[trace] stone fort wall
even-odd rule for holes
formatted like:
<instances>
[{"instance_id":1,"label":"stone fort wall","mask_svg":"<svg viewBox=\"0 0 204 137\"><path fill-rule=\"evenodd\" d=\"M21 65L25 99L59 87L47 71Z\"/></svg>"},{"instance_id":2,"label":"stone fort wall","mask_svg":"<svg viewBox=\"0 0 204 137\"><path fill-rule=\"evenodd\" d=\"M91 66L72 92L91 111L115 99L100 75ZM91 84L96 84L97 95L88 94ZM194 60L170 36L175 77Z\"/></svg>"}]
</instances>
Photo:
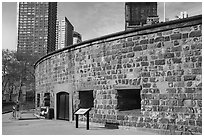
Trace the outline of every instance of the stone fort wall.
<instances>
[{"instance_id":1,"label":"stone fort wall","mask_svg":"<svg viewBox=\"0 0 204 137\"><path fill-rule=\"evenodd\" d=\"M116 33L80 43L52 53L42 58L35 63L36 89L36 93L51 93L51 107L55 106L54 91L56 84L67 84L71 86L73 101L73 111L77 110L79 103L79 91L93 90L94 106L91 111L90 119L94 122L105 122L118 123L125 126L131 126L156 129L169 129L173 126L176 131L182 131L186 128L199 133L202 132L202 44L202 16L199 15L185 19L177 20L144 27L134 30L125 31ZM141 105L141 109L133 112L129 111L118 111L118 89L140 89Z\"/></svg>"}]
</instances>

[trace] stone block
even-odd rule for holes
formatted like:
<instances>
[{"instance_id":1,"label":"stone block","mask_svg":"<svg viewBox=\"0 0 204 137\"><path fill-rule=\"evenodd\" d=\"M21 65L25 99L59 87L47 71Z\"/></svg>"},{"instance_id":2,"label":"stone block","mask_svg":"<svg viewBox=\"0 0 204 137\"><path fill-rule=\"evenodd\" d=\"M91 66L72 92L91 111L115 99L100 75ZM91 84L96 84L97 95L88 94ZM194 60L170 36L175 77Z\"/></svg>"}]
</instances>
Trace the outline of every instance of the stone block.
<instances>
[{"instance_id":1,"label":"stone block","mask_svg":"<svg viewBox=\"0 0 204 137\"><path fill-rule=\"evenodd\" d=\"M198 62L202 62L202 56L198 56L197 59Z\"/></svg>"},{"instance_id":2,"label":"stone block","mask_svg":"<svg viewBox=\"0 0 204 137\"><path fill-rule=\"evenodd\" d=\"M168 109L168 106L159 106L158 109L158 111L165 111L165 113Z\"/></svg>"},{"instance_id":3,"label":"stone block","mask_svg":"<svg viewBox=\"0 0 204 137\"><path fill-rule=\"evenodd\" d=\"M156 82L157 87L159 90L161 94L166 93L167 93L166 90L169 86L168 87L168 82Z\"/></svg>"},{"instance_id":4,"label":"stone block","mask_svg":"<svg viewBox=\"0 0 204 137\"><path fill-rule=\"evenodd\" d=\"M196 68L198 69L192 69L192 74L198 75L202 74L202 69L200 68ZM195 80L195 79L194 78L194 80Z\"/></svg>"},{"instance_id":5,"label":"stone block","mask_svg":"<svg viewBox=\"0 0 204 137\"><path fill-rule=\"evenodd\" d=\"M164 54L164 58L174 58L174 53L169 53L171 52L167 53Z\"/></svg>"},{"instance_id":6,"label":"stone block","mask_svg":"<svg viewBox=\"0 0 204 137\"><path fill-rule=\"evenodd\" d=\"M202 121L200 120L198 121L196 121L196 126L198 126L202 127Z\"/></svg>"},{"instance_id":7,"label":"stone block","mask_svg":"<svg viewBox=\"0 0 204 137\"><path fill-rule=\"evenodd\" d=\"M166 36L165 38L164 36L164 41L170 41L170 36Z\"/></svg>"},{"instance_id":8,"label":"stone block","mask_svg":"<svg viewBox=\"0 0 204 137\"><path fill-rule=\"evenodd\" d=\"M194 94L194 100L202 100L202 94Z\"/></svg>"},{"instance_id":9,"label":"stone block","mask_svg":"<svg viewBox=\"0 0 204 137\"><path fill-rule=\"evenodd\" d=\"M197 100L197 105L198 107L202 107L202 100Z\"/></svg>"},{"instance_id":10,"label":"stone block","mask_svg":"<svg viewBox=\"0 0 204 137\"><path fill-rule=\"evenodd\" d=\"M175 52L175 54L176 56L174 57L181 57L182 53L178 51L179 52Z\"/></svg>"},{"instance_id":11,"label":"stone block","mask_svg":"<svg viewBox=\"0 0 204 137\"><path fill-rule=\"evenodd\" d=\"M165 90L168 92L166 93L176 93L177 89L176 91L176 88L169 88Z\"/></svg>"},{"instance_id":12,"label":"stone block","mask_svg":"<svg viewBox=\"0 0 204 137\"><path fill-rule=\"evenodd\" d=\"M140 40L140 44L142 45L143 44L148 44L149 40L147 39L143 39L145 40Z\"/></svg>"},{"instance_id":13,"label":"stone block","mask_svg":"<svg viewBox=\"0 0 204 137\"><path fill-rule=\"evenodd\" d=\"M178 46L180 44L178 40L175 40L174 42L174 46Z\"/></svg>"},{"instance_id":14,"label":"stone block","mask_svg":"<svg viewBox=\"0 0 204 137\"><path fill-rule=\"evenodd\" d=\"M117 69L121 69L122 67L121 63L120 65L119 63L117 66Z\"/></svg>"},{"instance_id":15,"label":"stone block","mask_svg":"<svg viewBox=\"0 0 204 137\"><path fill-rule=\"evenodd\" d=\"M196 76L194 75L185 75L184 77L184 81L189 81L197 79L196 78Z\"/></svg>"},{"instance_id":16,"label":"stone block","mask_svg":"<svg viewBox=\"0 0 204 137\"><path fill-rule=\"evenodd\" d=\"M187 99L183 101L183 105L186 107L193 107L197 104L196 103L195 101L190 99Z\"/></svg>"},{"instance_id":17,"label":"stone block","mask_svg":"<svg viewBox=\"0 0 204 137\"><path fill-rule=\"evenodd\" d=\"M134 42L130 41L132 42L127 42L126 45L126 47L130 47L134 46Z\"/></svg>"},{"instance_id":18,"label":"stone block","mask_svg":"<svg viewBox=\"0 0 204 137\"><path fill-rule=\"evenodd\" d=\"M142 46L136 45L138 46L134 46L133 48L133 51L142 51Z\"/></svg>"},{"instance_id":19,"label":"stone block","mask_svg":"<svg viewBox=\"0 0 204 137\"><path fill-rule=\"evenodd\" d=\"M165 78L165 81L170 82L175 82L176 81L176 77L174 76L169 76Z\"/></svg>"},{"instance_id":20,"label":"stone block","mask_svg":"<svg viewBox=\"0 0 204 137\"><path fill-rule=\"evenodd\" d=\"M142 50L146 50L147 49L147 45L145 44L146 45L142 45Z\"/></svg>"},{"instance_id":21,"label":"stone block","mask_svg":"<svg viewBox=\"0 0 204 137\"><path fill-rule=\"evenodd\" d=\"M183 33L182 36L183 39L189 38L188 37L189 34L187 33Z\"/></svg>"},{"instance_id":22,"label":"stone block","mask_svg":"<svg viewBox=\"0 0 204 137\"><path fill-rule=\"evenodd\" d=\"M185 93L195 93L196 89L194 88L185 88Z\"/></svg>"},{"instance_id":23,"label":"stone block","mask_svg":"<svg viewBox=\"0 0 204 137\"><path fill-rule=\"evenodd\" d=\"M102 117L102 115L100 114L94 114L94 118L99 119L103 118Z\"/></svg>"},{"instance_id":24,"label":"stone block","mask_svg":"<svg viewBox=\"0 0 204 137\"><path fill-rule=\"evenodd\" d=\"M146 88L150 88L151 87L151 83L146 83L141 85L143 86L141 87Z\"/></svg>"},{"instance_id":25,"label":"stone block","mask_svg":"<svg viewBox=\"0 0 204 137\"><path fill-rule=\"evenodd\" d=\"M144 82L144 83L148 82L148 78L144 77L146 78L142 78L142 82Z\"/></svg>"},{"instance_id":26,"label":"stone block","mask_svg":"<svg viewBox=\"0 0 204 137\"><path fill-rule=\"evenodd\" d=\"M189 122L190 127L191 126L195 126L195 120L190 119Z\"/></svg>"},{"instance_id":27,"label":"stone block","mask_svg":"<svg viewBox=\"0 0 204 137\"><path fill-rule=\"evenodd\" d=\"M149 62L141 62L141 66L149 66Z\"/></svg>"},{"instance_id":28,"label":"stone block","mask_svg":"<svg viewBox=\"0 0 204 137\"><path fill-rule=\"evenodd\" d=\"M172 59L174 64L177 64L182 63L182 58L174 58Z\"/></svg>"},{"instance_id":29,"label":"stone block","mask_svg":"<svg viewBox=\"0 0 204 137\"><path fill-rule=\"evenodd\" d=\"M157 79L154 77L150 77L150 82L157 82Z\"/></svg>"},{"instance_id":30,"label":"stone block","mask_svg":"<svg viewBox=\"0 0 204 137\"><path fill-rule=\"evenodd\" d=\"M197 57L193 56L192 55L191 60L192 62L196 62L197 61Z\"/></svg>"},{"instance_id":31,"label":"stone block","mask_svg":"<svg viewBox=\"0 0 204 137\"><path fill-rule=\"evenodd\" d=\"M162 60L155 60L155 65L165 65L165 60L164 59Z\"/></svg>"},{"instance_id":32,"label":"stone block","mask_svg":"<svg viewBox=\"0 0 204 137\"><path fill-rule=\"evenodd\" d=\"M162 36L155 38L154 42L157 42L164 41L165 38Z\"/></svg>"},{"instance_id":33,"label":"stone block","mask_svg":"<svg viewBox=\"0 0 204 137\"><path fill-rule=\"evenodd\" d=\"M153 44L154 42L154 38L150 38L149 40L149 44Z\"/></svg>"},{"instance_id":34,"label":"stone block","mask_svg":"<svg viewBox=\"0 0 204 137\"><path fill-rule=\"evenodd\" d=\"M202 36L201 30L197 30L199 31L194 31L190 32L189 37L198 37Z\"/></svg>"},{"instance_id":35,"label":"stone block","mask_svg":"<svg viewBox=\"0 0 204 137\"><path fill-rule=\"evenodd\" d=\"M142 72L141 75L141 77L150 77L150 72Z\"/></svg>"},{"instance_id":36,"label":"stone block","mask_svg":"<svg viewBox=\"0 0 204 137\"><path fill-rule=\"evenodd\" d=\"M201 68L202 66L202 62L199 62L195 63L196 68Z\"/></svg>"},{"instance_id":37,"label":"stone block","mask_svg":"<svg viewBox=\"0 0 204 137\"><path fill-rule=\"evenodd\" d=\"M159 100L151 100L151 104L154 105L159 105Z\"/></svg>"},{"instance_id":38,"label":"stone block","mask_svg":"<svg viewBox=\"0 0 204 137\"><path fill-rule=\"evenodd\" d=\"M159 98L165 100L169 98L169 95L167 94L159 94Z\"/></svg>"},{"instance_id":39,"label":"stone block","mask_svg":"<svg viewBox=\"0 0 204 137\"><path fill-rule=\"evenodd\" d=\"M180 51L181 53L182 49L182 46L178 46L176 47L172 47L172 52L175 52Z\"/></svg>"},{"instance_id":40,"label":"stone block","mask_svg":"<svg viewBox=\"0 0 204 137\"><path fill-rule=\"evenodd\" d=\"M181 99L179 99L177 100L178 106L183 106L184 104L183 105L183 100Z\"/></svg>"},{"instance_id":41,"label":"stone block","mask_svg":"<svg viewBox=\"0 0 204 137\"><path fill-rule=\"evenodd\" d=\"M170 36L171 40L174 40L181 39L181 35L182 37L181 33L175 33L171 35Z\"/></svg>"}]
</instances>

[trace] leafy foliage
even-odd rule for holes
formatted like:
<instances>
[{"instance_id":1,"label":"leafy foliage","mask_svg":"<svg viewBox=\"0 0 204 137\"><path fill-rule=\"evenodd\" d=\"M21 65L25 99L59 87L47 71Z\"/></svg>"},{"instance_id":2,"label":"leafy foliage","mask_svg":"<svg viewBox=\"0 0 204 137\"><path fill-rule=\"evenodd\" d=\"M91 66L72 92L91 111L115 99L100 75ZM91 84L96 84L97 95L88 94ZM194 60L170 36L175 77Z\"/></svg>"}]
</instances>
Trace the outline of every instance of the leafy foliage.
<instances>
[{"instance_id":1,"label":"leafy foliage","mask_svg":"<svg viewBox=\"0 0 204 137\"><path fill-rule=\"evenodd\" d=\"M22 88L25 87L24 90L30 90L34 91L34 82L35 78L34 73L34 69L33 65L38 58L37 56L33 56L25 53L26 54L19 53L15 51L5 50L3 48L2 53L2 96L3 98L3 94L9 94L11 100L11 95L14 94L18 94L18 99L20 99L22 92Z\"/></svg>"}]
</instances>

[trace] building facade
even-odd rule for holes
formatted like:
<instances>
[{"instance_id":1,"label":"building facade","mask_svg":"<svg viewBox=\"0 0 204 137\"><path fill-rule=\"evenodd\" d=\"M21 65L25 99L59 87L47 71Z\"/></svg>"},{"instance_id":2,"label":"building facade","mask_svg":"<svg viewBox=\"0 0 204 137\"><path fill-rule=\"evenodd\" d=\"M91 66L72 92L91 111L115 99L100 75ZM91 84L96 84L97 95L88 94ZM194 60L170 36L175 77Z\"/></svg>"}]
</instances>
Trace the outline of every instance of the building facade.
<instances>
[{"instance_id":1,"label":"building facade","mask_svg":"<svg viewBox=\"0 0 204 137\"><path fill-rule=\"evenodd\" d=\"M105 124L110 123L118 125L145 128L167 134L178 134L182 133L189 134L189 130L202 135L202 15L192 17L146 26L128 31L124 31L82 42L55 52L42 58L35 63L36 108L46 105L54 109L54 115L56 119L63 119L72 121L74 116L73 112L80 108L91 108L90 115L90 121L97 122ZM86 120L86 117L80 117L80 120Z\"/></svg>"},{"instance_id":2,"label":"building facade","mask_svg":"<svg viewBox=\"0 0 204 137\"><path fill-rule=\"evenodd\" d=\"M61 49L68 46L73 44L73 36L74 28L73 26L66 17L65 18L61 20L57 20L56 33L56 49Z\"/></svg>"},{"instance_id":3,"label":"building facade","mask_svg":"<svg viewBox=\"0 0 204 137\"><path fill-rule=\"evenodd\" d=\"M75 31L74 30L73 37L73 44L76 44L82 42L82 38L81 34Z\"/></svg>"},{"instance_id":4,"label":"building facade","mask_svg":"<svg viewBox=\"0 0 204 137\"><path fill-rule=\"evenodd\" d=\"M55 51L56 31L56 27L57 9L57 3L55 2L19 2L17 5L18 14L17 19L18 35L18 39L17 52L20 53L26 53L32 55L38 56L40 57L45 55L50 52Z\"/></svg>"},{"instance_id":5,"label":"building facade","mask_svg":"<svg viewBox=\"0 0 204 137\"><path fill-rule=\"evenodd\" d=\"M125 5L125 30L133 28L137 28L142 26L147 23L147 17L153 17L157 16L157 2L126 2Z\"/></svg>"}]
</instances>

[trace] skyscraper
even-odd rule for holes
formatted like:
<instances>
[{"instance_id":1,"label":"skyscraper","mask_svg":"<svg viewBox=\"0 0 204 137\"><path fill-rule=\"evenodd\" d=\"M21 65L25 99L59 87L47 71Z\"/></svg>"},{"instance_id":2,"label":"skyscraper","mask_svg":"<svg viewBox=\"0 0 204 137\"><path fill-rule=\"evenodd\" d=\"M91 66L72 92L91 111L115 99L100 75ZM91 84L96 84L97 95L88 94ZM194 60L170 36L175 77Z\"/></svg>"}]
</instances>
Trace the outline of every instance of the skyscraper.
<instances>
[{"instance_id":1,"label":"skyscraper","mask_svg":"<svg viewBox=\"0 0 204 137\"><path fill-rule=\"evenodd\" d=\"M55 50L56 33L56 29L57 9L57 3L55 2L19 2L17 6L18 10L17 22L18 26L18 39L17 52L20 53L26 53L32 55L38 56L40 57Z\"/></svg>"},{"instance_id":2,"label":"skyscraper","mask_svg":"<svg viewBox=\"0 0 204 137\"><path fill-rule=\"evenodd\" d=\"M147 23L147 18L150 17L157 17L157 2L126 2L125 5L125 28L126 30L130 28L136 28L142 26Z\"/></svg>"},{"instance_id":3,"label":"skyscraper","mask_svg":"<svg viewBox=\"0 0 204 137\"><path fill-rule=\"evenodd\" d=\"M60 20L57 20L56 31L56 49L60 49L68 46L73 44L73 34L74 28L73 26L66 17Z\"/></svg>"}]
</instances>

